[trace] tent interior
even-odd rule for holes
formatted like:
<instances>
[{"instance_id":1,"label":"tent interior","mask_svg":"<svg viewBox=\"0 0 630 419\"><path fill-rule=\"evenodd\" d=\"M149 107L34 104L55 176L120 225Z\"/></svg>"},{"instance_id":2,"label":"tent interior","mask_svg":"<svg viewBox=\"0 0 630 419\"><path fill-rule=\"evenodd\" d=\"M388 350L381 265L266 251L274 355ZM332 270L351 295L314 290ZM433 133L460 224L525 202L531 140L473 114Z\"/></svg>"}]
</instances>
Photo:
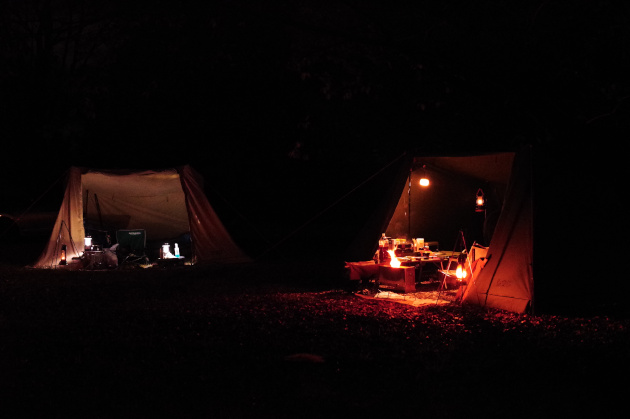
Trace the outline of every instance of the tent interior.
<instances>
[{"instance_id":1,"label":"tent interior","mask_svg":"<svg viewBox=\"0 0 630 419\"><path fill-rule=\"evenodd\" d=\"M72 261L80 261L84 267L110 268L118 266L122 248L117 239L122 231L144 235L144 255L147 266L152 261L175 263L193 263L205 261L220 262L238 262L248 260L232 239L205 196L201 176L188 165L178 168L153 171L96 170L73 167L69 171L65 194L49 242L34 267L48 267L70 265Z\"/></svg>"},{"instance_id":2,"label":"tent interior","mask_svg":"<svg viewBox=\"0 0 630 419\"><path fill-rule=\"evenodd\" d=\"M81 195L83 199L83 216L86 235L92 236L94 244L109 247L117 230L134 229L145 229L148 242L178 242L186 246L190 244L188 218L184 194L178 174L173 170L144 176L126 175L111 176L100 172L89 172L82 175L81 184ZM158 246L150 246L154 252Z\"/></svg>"},{"instance_id":3,"label":"tent interior","mask_svg":"<svg viewBox=\"0 0 630 419\"><path fill-rule=\"evenodd\" d=\"M430 242L438 242L434 247L444 250L463 251L462 244L469 248L474 241L487 247L503 204L505 191L509 181L515 153L501 153L471 156L429 157L414 157L413 166L390 220L384 232L388 238L422 238ZM485 211L475 211L475 198L481 189L485 198ZM419 182L421 177L426 177L431 183L427 186L420 186ZM464 244L461 240L460 231L464 233Z\"/></svg>"},{"instance_id":4,"label":"tent interior","mask_svg":"<svg viewBox=\"0 0 630 419\"><path fill-rule=\"evenodd\" d=\"M461 290L460 301L521 312L530 308L533 298L533 232L530 155L526 150L519 153L507 152L464 156L416 157L407 166L406 179L400 171L398 184L405 184L396 190L389 209L381 213L382 241L375 230L379 223L371 223L370 241L374 264L364 258L358 268L351 261L347 266L355 275L354 279L372 278L378 288L393 289L405 292L415 291L414 283L439 282L441 287L445 287L450 276L452 263L460 264L468 274L468 279L459 278L453 285ZM401 263L403 267L415 267L414 280L403 279L403 273L389 270ZM473 248L478 248L484 255L479 262L472 256ZM429 179L429 184L421 186L421 178ZM479 197L483 198L483 205L478 205Z\"/></svg>"}]
</instances>

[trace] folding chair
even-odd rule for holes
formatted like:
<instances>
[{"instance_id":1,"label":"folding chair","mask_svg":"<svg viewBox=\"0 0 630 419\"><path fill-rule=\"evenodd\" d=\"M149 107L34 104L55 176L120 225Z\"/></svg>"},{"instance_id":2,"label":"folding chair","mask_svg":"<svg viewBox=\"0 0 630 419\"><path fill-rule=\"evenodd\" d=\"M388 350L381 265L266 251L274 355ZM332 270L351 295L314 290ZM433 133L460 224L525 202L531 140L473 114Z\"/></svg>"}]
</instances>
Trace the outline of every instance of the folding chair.
<instances>
[{"instance_id":1,"label":"folding chair","mask_svg":"<svg viewBox=\"0 0 630 419\"><path fill-rule=\"evenodd\" d=\"M442 280L440 284L440 289L446 289L450 283L454 286L465 285L474 278L485 265L488 248L480 245L474 242L469 252L465 253L460 253L459 256L450 256L448 260L446 269L439 271L443 276ZM456 269L459 264L467 271L468 279L458 281L456 278Z\"/></svg>"},{"instance_id":2,"label":"folding chair","mask_svg":"<svg viewBox=\"0 0 630 419\"><path fill-rule=\"evenodd\" d=\"M143 229L134 229L130 230L116 230L116 238L118 245L116 249L116 253L119 261L119 266L123 264L148 264L149 262L148 258L146 255L146 231Z\"/></svg>"}]
</instances>

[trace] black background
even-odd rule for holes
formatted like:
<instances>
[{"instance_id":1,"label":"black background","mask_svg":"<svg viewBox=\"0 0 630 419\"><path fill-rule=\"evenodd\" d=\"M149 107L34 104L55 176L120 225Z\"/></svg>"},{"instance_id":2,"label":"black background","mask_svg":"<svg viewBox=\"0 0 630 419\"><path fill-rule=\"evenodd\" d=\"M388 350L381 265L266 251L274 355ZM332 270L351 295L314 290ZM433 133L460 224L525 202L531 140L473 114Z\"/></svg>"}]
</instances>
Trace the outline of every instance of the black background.
<instances>
[{"instance_id":1,"label":"black background","mask_svg":"<svg viewBox=\"0 0 630 419\"><path fill-rule=\"evenodd\" d=\"M602 236L602 232L623 222L612 215L622 190L630 88L628 83L630 6L618 1L475 1L296 1L159 1L11 0L0 5L0 109L2 145L0 168L0 212L57 211L61 190L59 183L69 165L111 168L151 169L189 164L204 175L209 199L237 241L251 252L295 250L306 243L351 236L364 221L362 209L369 205L369 189L380 186L363 182L406 151L433 153L512 149L522 144L533 144L543 157L537 165L546 170L549 182L569 198L585 197L599 209L586 215L569 213L563 223L573 232L567 238Z\"/></svg>"}]
</instances>

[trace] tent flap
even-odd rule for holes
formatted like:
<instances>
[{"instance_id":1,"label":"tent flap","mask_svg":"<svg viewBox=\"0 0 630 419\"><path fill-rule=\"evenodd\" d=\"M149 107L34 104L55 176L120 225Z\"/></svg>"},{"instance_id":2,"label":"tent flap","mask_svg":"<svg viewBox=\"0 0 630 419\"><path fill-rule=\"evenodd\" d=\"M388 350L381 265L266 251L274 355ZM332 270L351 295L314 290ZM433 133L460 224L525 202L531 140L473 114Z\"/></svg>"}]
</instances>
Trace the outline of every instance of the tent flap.
<instances>
[{"instance_id":1,"label":"tent flap","mask_svg":"<svg viewBox=\"0 0 630 419\"><path fill-rule=\"evenodd\" d=\"M533 233L531 183L531 166L528 152L524 151L515 160L503 207L488 249L488 261L484 268L466 290L462 299L463 303L468 303L522 312L534 298L533 261Z\"/></svg>"},{"instance_id":2,"label":"tent flap","mask_svg":"<svg viewBox=\"0 0 630 419\"><path fill-rule=\"evenodd\" d=\"M185 193L191 235L196 257L199 261L218 262L245 262L250 260L237 246L234 242L205 196L199 174L189 166L184 166L180 173L182 187Z\"/></svg>"},{"instance_id":3,"label":"tent flap","mask_svg":"<svg viewBox=\"0 0 630 419\"><path fill-rule=\"evenodd\" d=\"M52 230L51 236L42 253L33 266L37 268L53 268L59 261L61 248L65 245L66 249L67 260L70 261L74 257L80 256L82 248L83 239L85 234L83 220L83 213L81 193L81 169L76 167L71 167L68 171L66 182L66 188L60 210Z\"/></svg>"}]
</instances>

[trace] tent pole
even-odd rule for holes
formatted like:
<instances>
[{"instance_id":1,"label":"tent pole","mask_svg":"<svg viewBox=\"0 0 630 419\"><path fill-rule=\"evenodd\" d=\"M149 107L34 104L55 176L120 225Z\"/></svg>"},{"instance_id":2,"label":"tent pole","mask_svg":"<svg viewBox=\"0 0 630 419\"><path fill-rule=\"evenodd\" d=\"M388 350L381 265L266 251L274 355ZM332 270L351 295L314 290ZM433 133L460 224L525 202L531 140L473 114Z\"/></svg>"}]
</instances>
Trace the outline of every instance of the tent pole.
<instances>
[{"instance_id":1,"label":"tent pole","mask_svg":"<svg viewBox=\"0 0 630 419\"><path fill-rule=\"evenodd\" d=\"M411 226L411 177L412 171L412 167L409 172L408 183L408 238L411 242L412 239Z\"/></svg>"},{"instance_id":2,"label":"tent pole","mask_svg":"<svg viewBox=\"0 0 630 419\"><path fill-rule=\"evenodd\" d=\"M88 207L89 191L90 190L86 189L84 202L83 209L83 216L85 220L87 217L88 211Z\"/></svg>"},{"instance_id":3,"label":"tent pole","mask_svg":"<svg viewBox=\"0 0 630 419\"><path fill-rule=\"evenodd\" d=\"M455 253L457 246L461 240L462 245L464 249L465 252L467 248L466 249L465 237L463 232L464 231L460 229L454 245L453 248L453 254ZM443 280L440 284L438 288L438 295L436 299L436 306L439 302L439 300L443 289L445 289L446 275L445 275ZM452 253L449 257L449 261L447 265L447 270L448 270L450 263L450 258L452 257Z\"/></svg>"},{"instance_id":4,"label":"tent pole","mask_svg":"<svg viewBox=\"0 0 630 419\"><path fill-rule=\"evenodd\" d=\"M100 225L101 229L105 229L104 228L100 206L96 192L94 195L95 203L97 210L99 218Z\"/></svg>"},{"instance_id":5,"label":"tent pole","mask_svg":"<svg viewBox=\"0 0 630 419\"><path fill-rule=\"evenodd\" d=\"M62 220L61 223L57 237L54 251L50 261L50 267L53 268L54 266L54 261L57 257L57 256L59 249L59 244L61 237L62 229L66 221Z\"/></svg>"},{"instance_id":6,"label":"tent pole","mask_svg":"<svg viewBox=\"0 0 630 419\"><path fill-rule=\"evenodd\" d=\"M530 194L529 207L530 213L530 230L531 236L530 240L532 251L532 257L531 266L532 278L534 277L534 261L535 257L534 248L534 207L535 191L533 165L533 160L535 156L532 145L528 146L529 156L528 160L529 170ZM537 315L535 283L532 279L532 292L531 310L533 315Z\"/></svg>"}]
</instances>

